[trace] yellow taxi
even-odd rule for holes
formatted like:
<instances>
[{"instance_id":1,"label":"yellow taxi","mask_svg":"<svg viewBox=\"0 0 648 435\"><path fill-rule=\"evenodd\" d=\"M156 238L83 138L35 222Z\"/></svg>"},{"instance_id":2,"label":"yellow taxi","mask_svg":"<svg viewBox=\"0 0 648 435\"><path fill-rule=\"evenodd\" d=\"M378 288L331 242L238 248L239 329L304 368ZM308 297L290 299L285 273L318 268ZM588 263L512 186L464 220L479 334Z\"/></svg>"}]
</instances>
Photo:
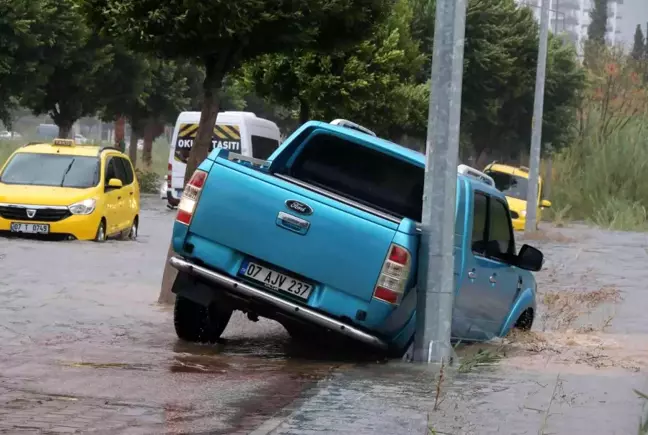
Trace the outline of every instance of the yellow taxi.
<instances>
[{"instance_id":1,"label":"yellow taxi","mask_svg":"<svg viewBox=\"0 0 648 435\"><path fill-rule=\"evenodd\" d=\"M490 176L495 182L496 187L506 195L507 200L510 210L513 227L516 230L524 230L527 211L527 194L529 173L529 169L525 167L516 167L493 162L485 167L483 172ZM542 178L539 177L538 193L537 216L536 222L540 222L543 209L551 207L551 202L543 198L543 185Z\"/></svg>"},{"instance_id":2,"label":"yellow taxi","mask_svg":"<svg viewBox=\"0 0 648 435\"><path fill-rule=\"evenodd\" d=\"M127 156L115 148L80 145L69 139L57 139L52 143L34 143L23 146L14 152L0 170L0 233L9 233L59 236L70 239L105 241L107 237L118 236L124 239L136 239L139 226L140 200L139 185L131 162Z\"/></svg>"}]
</instances>

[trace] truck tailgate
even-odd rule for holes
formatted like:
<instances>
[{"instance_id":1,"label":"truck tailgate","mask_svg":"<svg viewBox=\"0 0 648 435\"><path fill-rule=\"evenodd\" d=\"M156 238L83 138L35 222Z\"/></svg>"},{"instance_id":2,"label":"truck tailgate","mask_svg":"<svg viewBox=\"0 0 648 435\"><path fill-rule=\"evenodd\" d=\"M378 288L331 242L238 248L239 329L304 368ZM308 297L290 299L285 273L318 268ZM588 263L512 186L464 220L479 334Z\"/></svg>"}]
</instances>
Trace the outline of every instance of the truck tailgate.
<instances>
[{"instance_id":1,"label":"truck tailgate","mask_svg":"<svg viewBox=\"0 0 648 435\"><path fill-rule=\"evenodd\" d=\"M321 283L366 301L370 300L382 266L397 228L397 224L337 202L325 196L274 176L218 158L208 176L189 229L189 236L193 235L235 250L241 262L247 257L253 257L304 277L316 284ZM281 212L310 223L304 235L281 224L279 218ZM289 208L287 201L298 201L311 207L313 214L301 214ZM224 265L209 264L206 259L200 259L213 267L224 269Z\"/></svg>"}]
</instances>

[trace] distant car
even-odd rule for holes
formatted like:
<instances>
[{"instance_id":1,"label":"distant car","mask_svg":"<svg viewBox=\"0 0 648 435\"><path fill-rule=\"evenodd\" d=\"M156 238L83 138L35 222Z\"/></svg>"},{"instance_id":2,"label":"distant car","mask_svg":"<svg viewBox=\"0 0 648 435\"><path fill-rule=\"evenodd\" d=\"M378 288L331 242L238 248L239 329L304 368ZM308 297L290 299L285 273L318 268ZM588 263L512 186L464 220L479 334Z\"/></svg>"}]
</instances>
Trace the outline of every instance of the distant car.
<instances>
[{"instance_id":1,"label":"distant car","mask_svg":"<svg viewBox=\"0 0 648 435\"><path fill-rule=\"evenodd\" d=\"M18 139L22 138L22 135L20 133L7 131L8 130L3 130L5 131L0 131L0 139Z\"/></svg>"},{"instance_id":2,"label":"distant car","mask_svg":"<svg viewBox=\"0 0 648 435\"><path fill-rule=\"evenodd\" d=\"M55 235L82 240L105 241L108 236L119 236L124 239L135 239L138 235L140 204L140 188L131 162L126 155L111 147L77 146L71 139L57 139L52 143L29 144L16 150L7 161L0 172L0 232L43 235Z\"/></svg>"},{"instance_id":3,"label":"distant car","mask_svg":"<svg viewBox=\"0 0 648 435\"><path fill-rule=\"evenodd\" d=\"M74 140L75 143L82 144L86 144L88 143L88 139L84 136L80 134L76 134Z\"/></svg>"},{"instance_id":4,"label":"distant car","mask_svg":"<svg viewBox=\"0 0 648 435\"><path fill-rule=\"evenodd\" d=\"M514 230L524 230L527 211L527 198L529 169L523 166L519 167L501 164L494 162L484 168L484 173L490 176L495 182L496 187L505 194L510 210ZM539 176L538 189L537 222L541 221L541 216L543 209L551 207L551 202L543 198L543 185L542 178Z\"/></svg>"}]
</instances>

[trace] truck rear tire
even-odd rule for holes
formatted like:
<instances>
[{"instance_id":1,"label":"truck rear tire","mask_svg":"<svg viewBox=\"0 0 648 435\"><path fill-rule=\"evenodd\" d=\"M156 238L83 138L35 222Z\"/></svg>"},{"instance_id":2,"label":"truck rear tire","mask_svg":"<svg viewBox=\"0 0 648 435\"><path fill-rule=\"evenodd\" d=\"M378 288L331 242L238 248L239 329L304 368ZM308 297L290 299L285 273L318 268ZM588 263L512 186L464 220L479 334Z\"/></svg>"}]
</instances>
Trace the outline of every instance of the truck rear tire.
<instances>
[{"instance_id":1,"label":"truck rear tire","mask_svg":"<svg viewBox=\"0 0 648 435\"><path fill-rule=\"evenodd\" d=\"M233 312L231 309L222 309L213 304L208 307L201 305L181 296L177 296L174 309L174 324L176 333L179 338L188 342L207 343L213 343L217 342L227 326Z\"/></svg>"}]
</instances>

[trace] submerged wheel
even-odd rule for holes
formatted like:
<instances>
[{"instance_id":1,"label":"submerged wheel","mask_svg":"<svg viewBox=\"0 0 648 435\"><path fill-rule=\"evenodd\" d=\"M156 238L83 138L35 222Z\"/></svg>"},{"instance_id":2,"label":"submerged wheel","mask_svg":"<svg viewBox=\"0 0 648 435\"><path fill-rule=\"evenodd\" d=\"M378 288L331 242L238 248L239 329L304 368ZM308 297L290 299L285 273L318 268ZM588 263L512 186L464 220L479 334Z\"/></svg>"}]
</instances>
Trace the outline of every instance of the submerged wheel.
<instances>
[{"instance_id":1,"label":"submerged wheel","mask_svg":"<svg viewBox=\"0 0 648 435\"><path fill-rule=\"evenodd\" d=\"M130 229L126 230L123 234L122 239L125 240L130 240L134 241L137 239L139 227L139 220L137 216L134 219Z\"/></svg>"},{"instance_id":2,"label":"submerged wheel","mask_svg":"<svg viewBox=\"0 0 648 435\"><path fill-rule=\"evenodd\" d=\"M527 331L531 330L533 324L534 318L533 309L528 309L522 313L518 319L514 327L516 329Z\"/></svg>"},{"instance_id":3,"label":"submerged wheel","mask_svg":"<svg viewBox=\"0 0 648 435\"><path fill-rule=\"evenodd\" d=\"M96 235L94 241L97 242L101 243L106 241L106 222L102 217L102 219L97 230Z\"/></svg>"},{"instance_id":4,"label":"submerged wheel","mask_svg":"<svg viewBox=\"0 0 648 435\"><path fill-rule=\"evenodd\" d=\"M227 326L233 312L231 309L222 309L213 304L208 308L192 301L181 296L177 296L174 309L174 323L176 334L180 339L191 342L206 343L216 343Z\"/></svg>"}]
</instances>

